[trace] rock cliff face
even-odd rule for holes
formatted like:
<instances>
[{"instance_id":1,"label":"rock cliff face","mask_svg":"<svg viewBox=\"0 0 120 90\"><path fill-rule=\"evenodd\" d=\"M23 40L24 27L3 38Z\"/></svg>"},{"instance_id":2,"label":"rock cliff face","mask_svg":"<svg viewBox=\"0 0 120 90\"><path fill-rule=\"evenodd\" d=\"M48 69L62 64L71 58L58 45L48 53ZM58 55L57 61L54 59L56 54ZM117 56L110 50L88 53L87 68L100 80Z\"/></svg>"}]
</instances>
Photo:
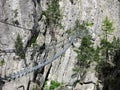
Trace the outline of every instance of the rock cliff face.
<instances>
[{"instance_id":1,"label":"rock cliff face","mask_svg":"<svg viewBox=\"0 0 120 90\"><path fill-rule=\"evenodd\" d=\"M120 2L117 0L59 0L60 12L62 16L61 25L62 23L63 28L58 27L52 32L55 34L51 34L51 31L46 22L46 17L43 12L47 10L48 6L49 0L0 0L0 29L1 27L0 34L0 77L4 77L10 75L8 74L13 73L22 70L26 67L32 67L38 64L43 62L47 59L51 57L58 51L62 48L64 48L64 46L59 48L54 48L57 42L58 44L61 40L63 45L64 44L64 40L68 37L66 33L66 31L72 29L75 25L75 21L78 20L82 22L85 21L89 21L94 23L92 27L90 28L90 32L95 41L96 45L99 41L99 39L102 32L101 29L102 22L106 16L114 23L115 30L113 33L114 35L119 36L120 30L119 32L120 27L119 22L120 24ZM13 80L9 82L5 80L5 84L0 83L0 90L34 90L33 88L37 86L38 84L38 89L44 86L44 82L47 80L49 85L49 81L53 80L57 81L66 85L67 85L67 89L64 90L94 90L94 84L82 84L84 85L77 84L75 88L71 85L76 81L76 78L72 78L70 77L74 74L73 69L76 62L76 55L77 55L74 51L73 47L70 47L64 54L51 64L46 66L45 67L34 72L28 74L20 78ZM26 58L22 59L18 56L15 53L15 42L18 35L19 34L22 40L24 49L25 57ZM97 77L95 76L94 65L91 65L90 71L89 69L87 73L86 72L85 79L82 81L92 81L96 83L97 83ZM44 53L44 50L48 48L48 47L52 46L53 48L49 51ZM80 42L76 42L74 45L78 47ZM64 89L59 89L62 90Z\"/></svg>"}]
</instances>

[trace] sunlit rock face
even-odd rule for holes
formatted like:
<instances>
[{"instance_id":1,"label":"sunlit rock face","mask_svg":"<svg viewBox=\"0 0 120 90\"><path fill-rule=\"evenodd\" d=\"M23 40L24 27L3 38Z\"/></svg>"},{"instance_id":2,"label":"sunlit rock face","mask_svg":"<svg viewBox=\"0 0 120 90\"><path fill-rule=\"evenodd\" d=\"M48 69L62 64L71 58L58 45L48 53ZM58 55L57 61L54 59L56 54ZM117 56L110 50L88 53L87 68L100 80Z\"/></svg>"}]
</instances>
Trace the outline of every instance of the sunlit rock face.
<instances>
[{"instance_id":1,"label":"sunlit rock face","mask_svg":"<svg viewBox=\"0 0 120 90\"><path fill-rule=\"evenodd\" d=\"M60 4L60 9L63 16L62 23L64 27L65 30L67 30L74 27L75 23L75 22L77 19L81 21L81 22L85 21L89 21L94 23L95 24L91 27L90 28L90 32L92 36L95 41L95 46L99 44L99 39L102 37L98 37L102 34L101 28L103 19L104 21L105 17L107 17L113 22L115 29L116 30L112 33L115 34L117 36L119 36L119 27L120 29L119 23L120 17L119 19L120 13L120 4L118 0L62 0L58 3ZM75 78L71 78L71 77L74 73L72 70L76 61L76 53L74 52L72 47L68 49L65 54L64 57L60 58L60 60L58 60L52 63L52 67L50 71L49 77L47 77L51 80L57 80L57 81L71 84L77 79ZM94 68L92 67L91 66L92 70L93 71L89 70L88 69L88 73L86 73L85 81L92 81L97 82L97 77L96 79ZM80 90L93 90L94 86L94 84L86 84L82 86ZM108 37L111 38L112 38L112 35ZM80 45L78 44L76 43L76 45Z\"/></svg>"},{"instance_id":2,"label":"sunlit rock face","mask_svg":"<svg viewBox=\"0 0 120 90\"><path fill-rule=\"evenodd\" d=\"M18 34L22 37L23 46L26 50L25 54L26 56L25 60L19 58L14 52L12 53L0 53L0 62L4 59L5 63L1 66L0 67L0 73L1 77L5 77L11 73L23 70L26 66L27 63L27 67L31 67L38 64L38 62L42 62L43 58L49 58L53 56L55 52L59 51L59 50L64 47L57 48L54 50L52 50L46 54L37 52L38 53L30 52L28 51L34 51L35 49L34 44L29 45L32 40L35 34L36 36L36 44L40 47L44 49L48 47L49 47L49 45L53 43L51 34L48 32L50 32L48 27L47 26L45 21L46 17L41 12L47 10L48 4L48 0L0 0L0 50L11 50L15 49L15 42ZM120 2L117 0L59 0L60 10L62 17L61 23L64 28L59 29L59 27L55 29L55 34L56 42L66 39L67 36L66 31L72 29L75 25L75 21L78 20L81 22L87 21L92 22L94 23L92 27L90 27L90 32L95 41L95 47L98 43L99 45L99 40L100 36L102 33L101 28L102 22L105 18L106 16L113 22L115 29L116 30L112 33L116 36L119 36L120 22ZM38 70L37 74L32 73L10 82L7 82L3 85L1 85L2 90L32 90L36 84L33 79L35 78L42 84L43 84L46 77L49 81L53 80L70 85L73 85L77 78L72 78L70 77L74 74L73 69L76 62L76 58L77 54L74 51L73 47L71 46L65 53L62 57L59 57L56 61L52 63L52 66L49 65L45 67L44 71L42 71L42 73ZM97 82L97 78L95 75L94 64L88 71L85 76L85 81L91 80L92 81ZM93 90L94 86L94 84L86 84L82 85L79 85L74 88L80 88L80 90ZM80 40L79 42L76 42L75 45L77 48L80 44ZM64 87L70 89L75 87L70 86L68 87ZM112 38L112 34L109 38L110 39ZM10 24L1 23L5 22ZM26 64L25 63L26 60Z\"/></svg>"}]
</instances>

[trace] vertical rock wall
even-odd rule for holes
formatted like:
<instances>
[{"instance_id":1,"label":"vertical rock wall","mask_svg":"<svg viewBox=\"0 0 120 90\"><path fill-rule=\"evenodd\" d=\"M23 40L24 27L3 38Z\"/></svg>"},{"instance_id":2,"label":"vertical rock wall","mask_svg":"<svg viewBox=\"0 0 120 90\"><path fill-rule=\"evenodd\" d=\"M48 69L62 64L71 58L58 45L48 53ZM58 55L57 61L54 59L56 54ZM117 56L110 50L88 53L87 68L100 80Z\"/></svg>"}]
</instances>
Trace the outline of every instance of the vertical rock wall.
<instances>
[{"instance_id":1,"label":"vertical rock wall","mask_svg":"<svg viewBox=\"0 0 120 90\"><path fill-rule=\"evenodd\" d=\"M102 21L107 17L112 21L115 28L115 31L112 33L116 36L120 37L119 36L120 30L119 32L120 26L119 27L120 15L120 2L117 0L61 0L59 4L60 4L60 8L63 16L62 22L65 31L68 30L74 26L77 19L81 21L89 21L94 23L94 24L90 29L91 34L94 39L95 39L95 43L98 44L99 42L100 37L99 37L102 33L101 27L102 25ZM59 81L59 82L68 84L69 85L73 85L73 82L77 79L75 78L71 78L71 77L74 73L72 69L73 69L76 62L76 53L72 50L74 50L72 47L68 49L65 54L64 57L60 58L56 61L52 63L52 65L48 79L51 80ZM97 83L97 79L95 75L95 70L94 72L95 67L90 67L92 68L88 70L88 73L86 73L85 81L92 81L96 83ZM92 90L95 88L94 85L95 84L87 84L82 86L80 85L77 90ZM112 36L109 36L110 38L114 35L110 35ZM77 47L79 44L77 43L76 42Z\"/></svg>"},{"instance_id":2,"label":"vertical rock wall","mask_svg":"<svg viewBox=\"0 0 120 90\"><path fill-rule=\"evenodd\" d=\"M30 52L27 51L34 50L33 46L35 45L31 44L30 47L29 46L30 43L35 34L37 36L35 40L37 45L39 45L39 48L43 48L43 49L51 44L51 37L52 37L49 33L49 28L47 28L45 20L46 16L42 15L42 11L46 11L47 7L48 0L0 0L0 22L0 30L0 50L11 50L16 48L14 46L17 35L20 34L24 47L26 51L26 60L25 58L28 67L32 67L37 62L43 59L40 58L41 54L37 57L38 53ZM63 18L61 22L64 28L64 29L57 28L55 31L55 35L57 42L66 39L67 33L66 35L66 30L73 29L76 20L80 20L81 22L86 21L90 21L94 23L94 24L90 29L90 31L92 35L95 40L95 42L99 42L99 38L98 36L102 34L101 28L102 22L107 15L109 19L113 21L115 29L116 29L113 33L117 36L119 36L119 32L120 26L119 27L120 19L120 2L117 0L60 0L59 2L61 14ZM76 62L76 55L78 55L74 52L72 47L70 47L63 56L59 58L54 62L53 61L52 66L48 66L44 69L43 76L39 75L36 76L40 78L44 77L43 78L43 79L48 78L48 81L53 80L54 80L68 84L72 85L76 78L71 78L71 75L74 74L72 70L73 69ZM4 77L9 74L20 70L25 68L26 66L23 59L20 59L14 52L12 53L0 53L0 63L4 58L5 64L1 66L0 67L0 73L1 77ZM2 85L2 90L32 90L33 87L36 82L34 83L32 82L35 75L34 73L33 73L28 74L28 75L10 82L6 82L3 87ZM46 56L43 54L43 57L47 58L52 57L53 53L54 54L55 50L51 50ZM86 76L86 81L87 79L92 74L93 76L93 73L91 73L87 75ZM87 85L83 86L81 90L86 90L91 89L85 89ZM58 47L55 51L59 51ZM74 45L79 45L79 42ZM6 22L10 24L1 23ZM50 71L46 71L50 69Z\"/></svg>"}]
</instances>

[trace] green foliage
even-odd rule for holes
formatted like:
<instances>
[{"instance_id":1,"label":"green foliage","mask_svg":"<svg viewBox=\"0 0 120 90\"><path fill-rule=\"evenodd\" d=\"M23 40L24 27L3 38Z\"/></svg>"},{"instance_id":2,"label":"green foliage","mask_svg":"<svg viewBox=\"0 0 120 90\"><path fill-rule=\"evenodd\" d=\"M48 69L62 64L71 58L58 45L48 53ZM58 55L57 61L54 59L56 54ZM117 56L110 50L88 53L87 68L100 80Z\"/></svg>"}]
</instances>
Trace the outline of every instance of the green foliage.
<instances>
[{"instance_id":1,"label":"green foliage","mask_svg":"<svg viewBox=\"0 0 120 90\"><path fill-rule=\"evenodd\" d=\"M106 48L111 48L112 46L112 44L106 40L105 39L101 39L100 45L101 47L101 49Z\"/></svg>"},{"instance_id":2,"label":"green foliage","mask_svg":"<svg viewBox=\"0 0 120 90\"><path fill-rule=\"evenodd\" d=\"M34 35L32 39L31 38L31 43L33 43L33 45L36 41L36 37Z\"/></svg>"},{"instance_id":3,"label":"green foliage","mask_svg":"<svg viewBox=\"0 0 120 90\"><path fill-rule=\"evenodd\" d=\"M90 62L94 60L95 59L96 60L94 55L96 55L97 58L97 50L93 48L93 44L91 35L90 35L88 30L88 26L92 26L94 24L90 22L83 22L81 25L80 22L77 20L76 19L74 30L76 31L74 32L80 33L82 38L80 47L78 49L74 50L77 54L77 61L76 65L73 69L73 71L78 73L79 74L83 68L85 68L89 67Z\"/></svg>"},{"instance_id":4,"label":"green foliage","mask_svg":"<svg viewBox=\"0 0 120 90\"><path fill-rule=\"evenodd\" d=\"M119 74L120 67L120 40L119 38L115 38L115 36L112 41L113 42L109 42L107 38L109 37L107 36L111 33L110 32L114 30L113 25L113 23L109 21L107 17L106 18L103 22L103 26L102 30L104 31L104 37L105 38L101 39L99 50L99 55L100 53L99 58L100 56L99 62L96 68L96 71L97 69L99 79L103 82L103 90L118 90L119 87L120 89L120 80L119 82L120 76L119 77L120 73Z\"/></svg>"},{"instance_id":5,"label":"green foliage","mask_svg":"<svg viewBox=\"0 0 120 90\"><path fill-rule=\"evenodd\" d=\"M107 41L108 35L109 33L110 35L110 31L111 33L114 29L113 26L113 22L111 22L108 18L107 16L103 22L102 28L104 37Z\"/></svg>"},{"instance_id":6,"label":"green foliage","mask_svg":"<svg viewBox=\"0 0 120 90\"><path fill-rule=\"evenodd\" d=\"M115 37L114 36L112 43L111 43L113 48L116 50L116 49L120 49L120 39Z\"/></svg>"},{"instance_id":7,"label":"green foliage","mask_svg":"<svg viewBox=\"0 0 120 90\"><path fill-rule=\"evenodd\" d=\"M17 38L15 42L15 51L16 55L18 55L21 59L25 59L25 54L23 46L22 40L19 34L18 33Z\"/></svg>"},{"instance_id":8,"label":"green foliage","mask_svg":"<svg viewBox=\"0 0 120 90\"><path fill-rule=\"evenodd\" d=\"M101 57L100 60L102 60L107 61L108 59L108 53L111 49L112 48L112 44L105 39L101 39L100 46Z\"/></svg>"},{"instance_id":9,"label":"green foliage","mask_svg":"<svg viewBox=\"0 0 120 90\"><path fill-rule=\"evenodd\" d=\"M59 0L49 0L48 3L48 9L44 12L44 16L45 15L47 19L47 23L50 27L52 25L56 26L61 25L60 21L62 16L61 17L59 6Z\"/></svg>"},{"instance_id":10,"label":"green foliage","mask_svg":"<svg viewBox=\"0 0 120 90\"><path fill-rule=\"evenodd\" d=\"M4 59L0 61L0 66L3 66L5 63Z\"/></svg>"},{"instance_id":11,"label":"green foliage","mask_svg":"<svg viewBox=\"0 0 120 90\"><path fill-rule=\"evenodd\" d=\"M92 22L86 22L85 25L91 27L92 27L94 23Z\"/></svg>"},{"instance_id":12,"label":"green foliage","mask_svg":"<svg viewBox=\"0 0 120 90\"><path fill-rule=\"evenodd\" d=\"M89 36L85 36L82 38L81 45L79 48L79 51L77 53L77 57L78 61L83 63L83 66L87 65L89 62L93 60L93 54L94 50L92 41L91 40L91 36L87 35Z\"/></svg>"},{"instance_id":13,"label":"green foliage","mask_svg":"<svg viewBox=\"0 0 120 90\"><path fill-rule=\"evenodd\" d=\"M39 35L35 34L31 37L31 39L28 44L28 46L29 48L32 44L33 46L36 45L36 40L38 36Z\"/></svg>"},{"instance_id":14,"label":"green foliage","mask_svg":"<svg viewBox=\"0 0 120 90\"><path fill-rule=\"evenodd\" d=\"M113 31L114 30L113 26L113 22L111 22L108 18L107 16L103 22L102 29L104 32L105 32L109 33Z\"/></svg>"},{"instance_id":15,"label":"green foliage","mask_svg":"<svg viewBox=\"0 0 120 90\"><path fill-rule=\"evenodd\" d=\"M73 34L72 33L72 30L70 29L65 32L69 35Z\"/></svg>"},{"instance_id":16,"label":"green foliage","mask_svg":"<svg viewBox=\"0 0 120 90\"><path fill-rule=\"evenodd\" d=\"M74 30L79 33L81 33L82 36L86 36L89 35L88 27L94 26L93 25L93 23L91 22L86 21L88 22L83 22L81 25L80 22L77 20L76 19Z\"/></svg>"},{"instance_id":17,"label":"green foliage","mask_svg":"<svg viewBox=\"0 0 120 90\"><path fill-rule=\"evenodd\" d=\"M54 90L56 88L60 86L60 83L56 81L53 81L52 79L50 86L50 90Z\"/></svg>"},{"instance_id":18,"label":"green foliage","mask_svg":"<svg viewBox=\"0 0 120 90\"><path fill-rule=\"evenodd\" d=\"M80 32L82 30L87 30L86 23L84 21L81 25L79 21L80 20L76 20L74 30Z\"/></svg>"},{"instance_id":19,"label":"green foliage","mask_svg":"<svg viewBox=\"0 0 120 90\"><path fill-rule=\"evenodd\" d=\"M88 26L92 26L94 24L90 22L83 22L82 24L78 21L80 20L76 20L75 25L73 30L71 29L66 31L67 34L70 35L77 33L81 34L81 36L85 36L89 34L88 30Z\"/></svg>"},{"instance_id":20,"label":"green foliage","mask_svg":"<svg viewBox=\"0 0 120 90\"><path fill-rule=\"evenodd\" d=\"M50 86L47 86L47 82L46 80L44 90L54 90L60 86L62 84L57 81L52 80L50 83Z\"/></svg>"},{"instance_id":21,"label":"green foliage","mask_svg":"<svg viewBox=\"0 0 120 90\"><path fill-rule=\"evenodd\" d=\"M109 57L108 53L111 48L112 48L112 44L108 41L108 35L114 30L113 25L113 24L108 18L107 16L103 22L102 28L104 37L103 38L102 40L101 38L100 46L101 50L101 54L102 58L100 58L107 61Z\"/></svg>"},{"instance_id":22,"label":"green foliage","mask_svg":"<svg viewBox=\"0 0 120 90\"><path fill-rule=\"evenodd\" d=\"M109 62L109 63L103 60L102 59L100 63L99 61L97 68L96 69L98 73L100 81L101 80L102 80L104 85L103 90L109 90L110 87L111 89L112 90L118 90L116 89L120 88L119 84L120 86L120 80L119 82L120 76L119 77L120 73L119 74L120 67L120 43L119 45L120 41L120 40L114 37L113 41L111 43L111 47L107 49L109 49L109 54L108 54L111 59Z\"/></svg>"},{"instance_id":23,"label":"green foliage","mask_svg":"<svg viewBox=\"0 0 120 90\"><path fill-rule=\"evenodd\" d=\"M103 21L102 30L103 30L104 37L101 39L101 41L100 41L100 47L98 47L98 54L99 54L99 65L98 66L100 65L101 66L102 66L101 63L103 64L103 63L107 62L109 58L110 55L110 53L107 52L112 52L113 48L114 47L113 42L115 42L115 40L113 40L113 42L109 42L107 38L109 33L110 34L110 32L112 32L115 29L113 28L113 23L108 19L108 17L105 18L105 20ZM115 38L114 39L115 39Z\"/></svg>"},{"instance_id":24,"label":"green foliage","mask_svg":"<svg viewBox=\"0 0 120 90\"><path fill-rule=\"evenodd\" d=\"M93 56L93 60L97 62L101 61L100 60L100 47L96 47L98 48L94 49Z\"/></svg>"},{"instance_id":25,"label":"green foliage","mask_svg":"<svg viewBox=\"0 0 120 90\"><path fill-rule=\"evenodd\" d=\"M81 46L76 50L75 51L77 54L77 63L74 69L72 70L78 73L77 76L80 75L81 70L84 74L83 68L84 70L89 67L90 62L95 61L99 62L98 63L96 70L97 70L99 79L102 80L102 81L104 85L103 90L118 90L120 83L119 79L120 79L120 47L120 39L114 37L112 42L109 42L108 39L108 35L114 30L113 25L113 23L106 17L104 21L103 22L102 28L104 37L102 38L100 42L100 46L99 46L95 49L93 46L92 39L89 33L85 33L84 37L83 37L81 42ZM87 26L92 25L94 24L84 23L81 25L79 22L79 21L76 21L76 25L75 28L76 32L81 32L82 30L88 32L87 30ZM84 33L83 31L82 33Z\"/></svg>"}]
</instances>

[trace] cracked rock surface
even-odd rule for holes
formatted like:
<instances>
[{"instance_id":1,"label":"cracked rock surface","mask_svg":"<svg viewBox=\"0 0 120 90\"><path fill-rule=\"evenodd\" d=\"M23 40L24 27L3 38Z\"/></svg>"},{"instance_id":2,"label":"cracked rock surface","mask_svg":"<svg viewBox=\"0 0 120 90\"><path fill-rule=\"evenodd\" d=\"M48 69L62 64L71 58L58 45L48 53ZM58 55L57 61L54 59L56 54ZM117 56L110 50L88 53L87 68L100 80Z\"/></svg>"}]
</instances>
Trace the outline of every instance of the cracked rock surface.
<instances>
[{"instance_id":1,"label":"cracked rock surface","mask_svg":"<svg viewBox=\"0 0 120 90\"><path fill-rule=\"evenodd\" d=\"M0 50L14 50L15 48L15 42L18 34L19 34L22 40L24 49L25 49L25 59L22 59L13 52L0 52L0 63L3 59L5 63L2 65L0 65L0 77L4 77L10 75L8 74L13 73L22 70L26 67L31 67L37 65L40 61L41 63L43 62L47 59L52 57L55 53L55 52L60 51L63 47L51 49L49 52L44 52L45 49L51 46L55 47L54 46L56 42L63 41L67 36L66 31L70 29L73 29L76 20L80 20L81 22L85 21L89 21L94 23L94 24L90 29L91 34L92 36L95 40L95 44L99 43L99 38L98 36L102 33L101 28L101 26L102 22L107 15L114 24L114 26L116 30L112 33L118 37L120 33L119 28L120 30L120 2L117 0L59 0L60 10L62 17L61 23L64 28L59 28L59 27L55 29L55 42L51 40L53 36L51 36L49 28L47 27L45 14L43 16L43 11L47 10L48 4L48 0L0 0ZM46 79L50 82L51 80L55 80L61 83L64 83L70 85L65 87L64 86L65 90L70 90L73 88L73 90L93 90L94 85L92 84L77 84L75 88L71 86L76 80L76 78L72 78L70 77L74 74L73 69L76 62L76 54L73 47L70 47L64 54L51 64L46 66L43 68L31 73L27 74L27 75L9 82L5 82L5 84L0 84L0 90L33 90L34 87L39 84L42 86L37 89L39 90L43 86ZM88 71L85 76L86 76L84 81L88 80L97 82L97 78L95 75L95 71L90 70L95 68L91 67ZM76 42L75 45L77 47L79 46L80 42ZM35 41L36 46L33 42L33 41Z\"/></svg>"}]
</instances>

